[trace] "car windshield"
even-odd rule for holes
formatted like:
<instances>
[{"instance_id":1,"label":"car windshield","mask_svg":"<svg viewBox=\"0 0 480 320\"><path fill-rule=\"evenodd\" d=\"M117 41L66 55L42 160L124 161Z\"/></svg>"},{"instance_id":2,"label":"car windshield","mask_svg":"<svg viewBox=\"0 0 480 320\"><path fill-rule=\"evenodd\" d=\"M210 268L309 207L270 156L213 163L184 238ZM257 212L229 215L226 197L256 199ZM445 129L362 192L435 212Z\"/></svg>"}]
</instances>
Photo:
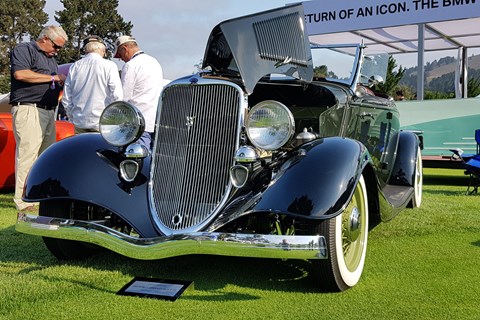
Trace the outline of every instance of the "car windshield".
<instances>
[{"instance_id":1,"label":"car windshield","mask_svg":"<svg viewBox=\"0 0 480 320\"><path fill-rule=\"evenodd\" d=\"M359 45L324 46L315 44L312 44L311 48L313 65L314 77L319 78L324 78L330 81L342 82L350 86L354 84L358 61L360 61L360 55L362 51ZM368 85L370 80L380 78L385 79L387 70L388 58L388 54L383 53L365 56L358 81L363 84Z\"/></svg>"}]
</instances>

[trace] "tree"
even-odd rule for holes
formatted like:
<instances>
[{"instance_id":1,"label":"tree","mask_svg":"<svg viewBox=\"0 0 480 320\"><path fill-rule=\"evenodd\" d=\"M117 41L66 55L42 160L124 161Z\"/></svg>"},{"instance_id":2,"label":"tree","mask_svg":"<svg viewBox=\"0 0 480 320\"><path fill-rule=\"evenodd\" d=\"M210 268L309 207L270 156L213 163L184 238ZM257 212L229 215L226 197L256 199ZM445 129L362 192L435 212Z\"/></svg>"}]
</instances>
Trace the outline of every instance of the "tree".
<instances>
[{"instance_id":1,"label":"tree","mask_svg":"<svg viewBox=\"0 0 480 320\"><path fill-rule=\"evenodd\" d=\"M43 10L45 4L45 0L19 0L15 1L7 0L0 0L0 35L1 39L0 46L0 93L10 92L10 61L9 56L12 49L19 43L26 41L35 40L41 30L48 20L48 16Z\"/></svg>"},{"instance_id":2,"label":"tree","mask_svg":"<svg viewBox=\"0 0 480 320\"><path fill-rule=\"evenodd\" d=\"M479 79L471 78L468 80L467 87L468 93L468 97L475 97L480 95L480 81Z\"/></svg>"},{"instance_id":3,"label":"tree","mask_svg":"<svg viewBox=\"0 0 480 320\"><path fill-rule=\"evenodd\" d=\"M314 73L314 77L323 78L327 77L328 71L328 67L326 65L322 65L320 66L316 66L313 71Z\"/></svg>"},{"instance_id":4,"label":"tree","mask_svg":"<svg viewBox=\"0 0 480 320\"><path fill-rule=\"evenodd\" d=\"M82 0L60 0L64 6L64 10L56 11L55 19L64 29L69 37L69 41L65 44L64 48L59 53L58 59L59 63L66 63L78 60L81 56L82 41L89 35L96 35L102 37L109 51L106 57L111 58L111 53L114 49L114 42L119 35L126 34L130 34L133 26L131 22L124 22L123 18L117 13L118 4L118 0L92 0L88 1Z\"/></svg>"},{"instance_id":5,"label":"tree","mask_svg":"<svg viewBox=\"0 0 480 320\"><path fill-rule=\"evenodd\" d=\"M401 65L396 73L394 70L398 67L396 61L392 56L389 56L388 61L387 72L385 82L381 83L374 86L374 91L386 94L390 96L394 96L396 88L398 84L402 78L405 72L405 67L404 69Z\"/></svg>"},{"instance_id":6,"label":"tree","mask_svg":"<svg viewBox=\"0 0 480 320\"><path fill-rule=\"evenodd\" d=\"M338 79L338 76L334 73L336 72L330 71L328 70L328 66L324 65L320 65L322 66L317 66L313 68L313 76L317 78L327 78Z\"/></svg>"}]
</instances>

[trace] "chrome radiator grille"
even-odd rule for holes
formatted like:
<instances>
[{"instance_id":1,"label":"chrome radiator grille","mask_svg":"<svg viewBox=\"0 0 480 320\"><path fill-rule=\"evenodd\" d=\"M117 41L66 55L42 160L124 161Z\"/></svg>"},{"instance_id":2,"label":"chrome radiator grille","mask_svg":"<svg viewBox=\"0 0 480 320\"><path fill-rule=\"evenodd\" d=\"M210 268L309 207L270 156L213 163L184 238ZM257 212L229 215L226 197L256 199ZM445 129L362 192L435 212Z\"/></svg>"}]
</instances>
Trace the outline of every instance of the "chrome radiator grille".
<instances>
[{"instance_id":1,"label":"chrome radiator grille","mask_svg":"<svg viewBox=\"0 0 480 320\"><path fill-rule=\"evenodd\" d=\"M151 202L153 206L154 218L162 231L167 234L186 231L197 231L207 223L227 196L230 188L229 169L234 162L233 158L238 145L241 92L234 87L223 84L214 84L178 85L166 88L162 96L162 104L157 136L152 163Z\"/></svg>"}]
</instances>

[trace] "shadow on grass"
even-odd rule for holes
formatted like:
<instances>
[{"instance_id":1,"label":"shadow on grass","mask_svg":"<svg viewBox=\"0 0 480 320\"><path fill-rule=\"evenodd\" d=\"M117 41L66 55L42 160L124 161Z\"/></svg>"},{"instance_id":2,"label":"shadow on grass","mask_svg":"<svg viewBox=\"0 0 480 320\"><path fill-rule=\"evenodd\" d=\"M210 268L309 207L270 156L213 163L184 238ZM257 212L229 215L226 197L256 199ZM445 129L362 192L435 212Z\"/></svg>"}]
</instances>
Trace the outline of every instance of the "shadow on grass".
<instances>
[{"instance_id":1,"label":"shadow on grass","mask_svg":"<svg viewBox=\"0 0 480 320\"><path fill-rule=\"evenodd\" d=\"M0 231L0 260L3 264L14 263L24 263L33 265L26 265L17 273L28 273L49 268L60 265L64 265L85 268L92 268L103 271L115 271L132 278L138 276L165 279L186 280L194 282L196 292L205 291L214 292L230 284L237 286L258 289L291 292L316 293L321 292L315 285L313 279L308 275L311 265L308 261L272 259L244 258L208 255L192 255L169 258L158 260L138 260L127 258L112 252L106 251L84 260L70 261L59 261L51 255L40 237L17 233L13 226ZM197 300L221 301L228 300L245 300L256 299L256 297L246 297L241 294L237 295L233 293L223 294L223 292L216 295L189 296L188 299ZM73 282L92 289L111 292L103 288L97 288L87 281L80 281L74 280ZM46 277L50 280L72 281L72 279L59 278L55 275Z\"/></svg>"},{"instance_id":2,"label":"shadow on grass","mask_svg":"<svg viewBox=\"0 0 480 320\"><path fill-rule=\"evenodd\" d=\"M467 188L469 181L469 177L465 175L454 176L448 175L425 175L423 181L424 185L438 185L459 186L465 186L465 188Z\"/></svg>"},{"instance_id":3,"label":"shadow on grass","mask_svg":"<svg viewBox=\"0 0 480 320\"><path fill-rule=\"evenodd\" d=\"M13 201L13 194L2 194L4 193L0 194L0 210L16 210L15 205Z\"/></svg>"},{"instance_id":4,"label":"shadow on grass","mask_svg":"<svg viewBox=\"0 0 480 320\"><path fill-rule=\"evenodd\" d=\"M193 281L196 290L214 292L228 285L258 289L291 292L321 292L314 285L308 274L310 266L309 261L270 259L247 258L207 255L190 255L151 261L142 261L130 259L111 252L107 252L88 259L88 267L98 267L103 270L105 269L119 271L132 277L150 277L154 278ZM222 292L217 295L195 296L188 297L189 299L196 300L222 301L227 300L243 300L247 297L230 293L226 295Z\"/></svg>"},{"instance_id":5,"label":"shadow on grass","mask_svg":"<svg viewBox=\"0 0 480 320\"><path fill-rule=\"evenodd\" d=\"M207 288L199 288L197 281L193 281L194 283L194 290L199 291L209 291L209 294L201 295L183 295L181 300L208 301L242 301L259 300L260 297L252 295L240 293L232 292L215 292L221 288L215 288L211 289ZM102 292L109 294L117 294L118 290L113 290L98 286L91 283L92 282L77 280L73 280L70 278L55 276L49 276L43 275L39 277L41 277L45 280L54 283L67 282L79 286L83 287L87 289ZM268 290L269 288L263 287L264 290ZM177 278L173 280L182 280ZM95 266L89 265L90 268ZM205 280L210 282L210 279ZM120 290L120 286L118 289Z\"/></svg>"},{"instance_id":6,"label":"shadow on grass","mask_svg":"<svg viewBox=\"0 0 480 320\"><path fill-rule=\"evenodd\" d=\"M472 245L475 246L480 247L480 240L474 242L472 242Z\"/></svg>"},{"instance_id":7,"label":"shadow on grass","mask_svg":"<svg viewBox=\"0 0 480 320\"><path fill-rule=\"evenodd\" d=\"M424 194L430 194L434 196L436 195L449 196L456 196L454 197L466 195L466 188L465 186L465 191L460 191L443 189L437 190L423 190ZM470 196L474 196L476 195L472 195Z\"/></svg>"},{"instance_id":8,"label":"shadow on grass","mask_svg":"<svg viewBox=\"0 0 480 320\"><path fill-rule=\"evenodd\" d=\"M33 263L37 265L41 265L49 266L55 263L55 257L51 256L43 244L41 237L32 236L16 232L14 226L12 226L7 228L0 230L0 261L5 262L14 262Z\"/></svg>"},{"instance_id":9,"label":"shadow on grass","mask_svg":"<svg viewBox=\"0 0 480 320\"><path fill-rule=\"evenodd\" d=\"M470 180L469 176L463 175L425 175L423 180L424 188L424 193L429 193L435 195L450 195L454 196L463 195L467 195L467 190L468 188L470 193L473 189L473 187L469 188ZM456 187L464 187L464 189L452 190L451 186ZM436 187L435 191L428 187ZM478 193L473 193L468 195L474 196ZM444 190L437 188L445 186Z\"/></svg>"}]
</instances>

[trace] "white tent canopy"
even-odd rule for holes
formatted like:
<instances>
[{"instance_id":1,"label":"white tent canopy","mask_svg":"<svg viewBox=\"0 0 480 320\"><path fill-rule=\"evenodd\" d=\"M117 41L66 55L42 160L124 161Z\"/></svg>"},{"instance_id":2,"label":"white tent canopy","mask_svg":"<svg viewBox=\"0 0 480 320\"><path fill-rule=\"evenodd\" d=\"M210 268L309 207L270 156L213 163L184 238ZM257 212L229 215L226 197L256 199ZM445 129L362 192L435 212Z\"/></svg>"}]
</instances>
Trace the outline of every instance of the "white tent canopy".
<instances>
[{"instance_id":1,"label":"white tent canopy","mask_svg":"<svg viewBox=\"0 0 480 320\"><path fill-rule=\"evenodd\" d=\"M355 30L330 34L325 34L313 35L310 37L313 42L320 43L360 43L363 39L370 50L377 51L381 51L393 54L417 52L419 48L418 37L418 24L408 25L361 30ZM433 51L480 47L480 18L470 18L461 20L425 23L424 42L424 51Z\"/></svg>"},{"instance_id":2,"label":"white tent canopy","mask_svg":"<svg viewBox=\"0 0 480 320\"><path fill-rule=\"evenodd\" d=\"M377 0L364 0L354 2L350 0L315 0L303 2L305 13L306 27L311 41L320 44L357 43L364 42L369 51L396 54L418 52L417 64L420 74L424 74L424 52L457 49L462 62L459 72L461 79L466 80L468 67L466 62L468 48L480 48L480 0L411 0L392 2ZM423 96L423 77L418 77L417 93L420 100ZM466 97L466 81L461 81L464 85L461 90Z\"/></svg>"}]
</instances>

